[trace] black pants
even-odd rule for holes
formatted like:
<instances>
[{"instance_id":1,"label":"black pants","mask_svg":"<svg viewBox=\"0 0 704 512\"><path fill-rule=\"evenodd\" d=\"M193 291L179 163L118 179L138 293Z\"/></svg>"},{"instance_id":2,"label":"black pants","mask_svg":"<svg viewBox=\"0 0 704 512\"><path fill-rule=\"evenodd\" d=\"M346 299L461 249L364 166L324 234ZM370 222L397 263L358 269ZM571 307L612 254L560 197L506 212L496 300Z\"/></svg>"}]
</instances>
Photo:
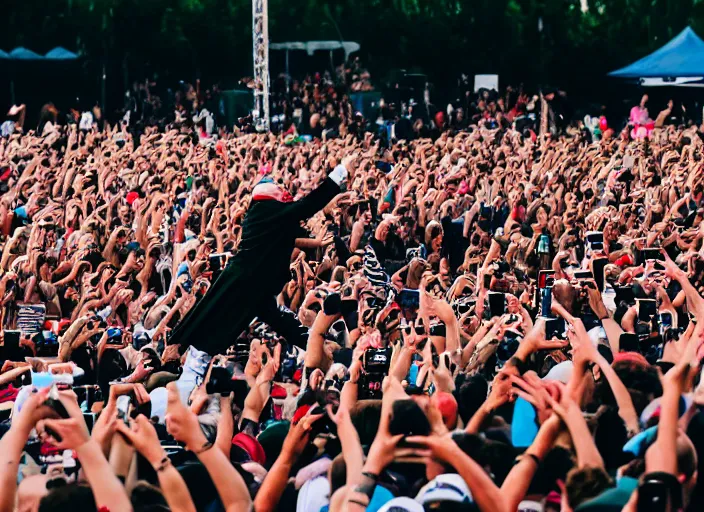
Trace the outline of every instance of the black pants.
<instances>
[{"instance_id":1,"label":"black pants","mask_svg":"<svg viewBox=\"0 0 704 512\"><path fill-rule=\"evenodd\" d=\"M272 299L265 302L257 309L256 314L257 318L268 325L280 336L284 337L288 343L295 345L303 349L307 347L308 333L308 329L300 323L294 312L283 306L278 306L274 297Z\"/></svg>"}]
</instances>

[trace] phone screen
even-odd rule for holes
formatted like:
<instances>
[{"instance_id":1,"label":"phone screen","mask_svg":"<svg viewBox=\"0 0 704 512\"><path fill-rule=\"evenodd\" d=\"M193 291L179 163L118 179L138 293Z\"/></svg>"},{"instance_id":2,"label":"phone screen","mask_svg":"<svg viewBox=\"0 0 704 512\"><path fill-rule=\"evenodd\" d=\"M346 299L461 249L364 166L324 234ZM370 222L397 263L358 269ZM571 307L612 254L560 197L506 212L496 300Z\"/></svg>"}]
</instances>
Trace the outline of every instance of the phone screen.
<instances>
[{"instance_id":1,"label":"phone screen","mask_svg":"<svg viewBox=\"0 0 704 512\"><path fill-rule=\"evenodd\" d=\"M589 232L586 236L586 241L591 244L598 243L602 243L603 245L603 233L601 232Z\"/></svg>"},{"instance_id":2,"label":"phone screen","mask_svg":"<svg viewBox=\"0 0 704 512\"><path fill-rule=\"evenodd\" d=\"M566 339L566 326L564 318L552 318L545 321L545 339L550 340L554 338L561 339Z\"/></svg>"},{"instance_id":3,"label":"phone screen","mask_svg":"<svg viewBox=\"0 0 704 512\"><path fill-rule=\"evenodd\" d=\"M416 310L419 306L419 299L420 295L418 290L408 289L404 288L398 295L398 303L400 307L404 310Z\"/></svg>"},{"instance_id":4,"label":"phone screen","mask_svg":"<svg viewBox=\"0 0 704 512\"><path fill-rule=\"evenodd\" d=\"M620 335L619 342L619 347L620 351L624 351L637 352L639 349L639 339L637 334L633 333L627 333L625 332Z\"/></svg>"},{"instance_id":5,"label":"phone screen","mask_svg":"<svg viewBox=\"0 0 704 512\"><path fill-rule=\"evenodd\" d=\"M489 305L491 317L495 317L502 316L505 312L506 301L505 300L505 294L497 292L489 292Z\"/></svg>"},{"instance_id":6,"label":"phone screen","mask_svg":"<svg viewBox=\"0 0 704 512\"><path fill-rule=\"evenodd\" d=\"M645 482L638 487L638 503L637 508L638 512L644 511L651 512L664 512L670 509L669 489L667 485L662 482Z\"/></svg>"},{"instance_id":7,"label":"phone screen","mask_svg":"<svg viewBox=\"0 0 704 512\"><path fill-rule=\"evenodd\" d=\"M660 248L645 248L641 252L642 261L654 260L659 261L664 261L664 256Z\"/></svg>"},{"instance_id":8,"label":"phone screen","mask_svg":"<svg viewBox=\"0 0 704 512\"><path fill-rule=\"evenodd\" d=\"M548 279L549 276L553 276L556 272L553 270L541 270L539 271L538 282L538 287L542 289L546 288Z\"/></svg>"},{"instance_id":9,"label":"phone screen","mask_svg":"<svg viewBox=\"0 0 704 512\"><path fill-rule=\"evenodd\" d=\"M546 287L542 292L540 307L540 312L541 316L548 317L552 317L551 304L552 306L552 287Z\"/></svg>"},{"instance_id":10,"label":"phone screen","mask_svg":"<svg viewBox=\"0 0 704 512\"><path fill-rule=\"evenodd\" d=\"M592 265L594 280L596 284L599 291L603 293L605 283L604 268L608 262L608 258L597 258L592 261Z\"/></svg>"},{"instance_id":11,"label":"phone screen","mask_svg":"<svg viewBox=\"0 0 704 512\"><path fill-rule=\"evenodd\" d=\"M24 360L19 346L21 331L17 330L4 330L4 350L5 358L11 361L22 361Z\"/></svg>"},{"instance_id":12,"label":"phone screen","mask_svg":"<svg viewBox=\"0 0 704 512\"><path fill-rule=\"evenodd\" d=\"M638 315L639 320L647 322L651 320L653 316L655 316L657 312L657 305L655 299L637 299Z\"/></svg>"}]
</instances>

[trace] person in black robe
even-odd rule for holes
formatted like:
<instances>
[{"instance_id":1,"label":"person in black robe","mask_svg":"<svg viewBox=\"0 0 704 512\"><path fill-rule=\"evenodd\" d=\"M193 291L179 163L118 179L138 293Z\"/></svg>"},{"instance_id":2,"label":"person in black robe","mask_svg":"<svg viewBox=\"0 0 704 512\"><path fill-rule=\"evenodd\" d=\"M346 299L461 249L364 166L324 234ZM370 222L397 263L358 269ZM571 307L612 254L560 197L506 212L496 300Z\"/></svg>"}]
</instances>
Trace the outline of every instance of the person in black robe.
<instances>
[{"instance_id":1,"label":"person in black robe","mask_svg":"<svg viewBox=\"0 0 704 512\"><path fill-rule=\"evenodd\" d=\"M305 347L308 335L307 329L300 324L294 315L279 308L276 302L276 297L290 277L290 260L301 222L309 218L324 207L341 191L340 187L347 175L345 165L338 165L330 175L319 186L303 199L293 202L290 194L265 177L254 188L252 202L243 221L242 236L238 249L227 267L215 281L206 295L184 318L175 328L168 343L181 345L183 351L190 345L211 355L223 353L248 326L255 317L267 324L290 343Z\"/></svg>"}]
</instances>

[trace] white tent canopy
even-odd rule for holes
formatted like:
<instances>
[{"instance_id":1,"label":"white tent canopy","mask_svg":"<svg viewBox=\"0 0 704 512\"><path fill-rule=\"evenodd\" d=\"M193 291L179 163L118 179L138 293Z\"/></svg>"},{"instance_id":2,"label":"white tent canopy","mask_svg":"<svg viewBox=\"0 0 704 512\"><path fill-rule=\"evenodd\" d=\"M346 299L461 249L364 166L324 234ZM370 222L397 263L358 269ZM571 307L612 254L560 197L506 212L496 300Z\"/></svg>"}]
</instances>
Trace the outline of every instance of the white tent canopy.
<instances>
[{"instance_id":1,"label":"white tent canopy","mask_svg":"<svg viewBox=\"0 0 704 512\"><path fill-rule=\"evenodd\" d=\"M308 55L312 55L317 51L331 51L343 49L345 53L345 59L347 59L351 53L357 52L360 48L359 43L350 41L310 41L306 42L294 42L270 43L269 48L272 50L280 50L291 51L295 50L306 51Z\"/></svg>"}]
</instances>

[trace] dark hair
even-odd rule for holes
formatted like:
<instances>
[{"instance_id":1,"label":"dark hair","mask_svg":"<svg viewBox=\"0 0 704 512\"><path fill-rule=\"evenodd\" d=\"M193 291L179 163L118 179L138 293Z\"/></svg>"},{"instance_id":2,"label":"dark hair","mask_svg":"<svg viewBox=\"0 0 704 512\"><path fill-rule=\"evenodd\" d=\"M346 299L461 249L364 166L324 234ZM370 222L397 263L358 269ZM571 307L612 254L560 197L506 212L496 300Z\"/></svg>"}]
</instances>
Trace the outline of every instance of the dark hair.
<instances>
[{"instance_id":1,"label":"dark hair","mask_svg":"<svg viewBox=\"0 0 704 512\"><path fill-rule=\"evenodd\" d=\"M381 400L363 400L357 402L352 408L350 412L351 418L360 438L360 442L363 446L367 446L371 445L378 429L381 416Z\"/></svg>"},{"instance_id":2,"label":"dark hair","mask_svg":"<svg viewBox=\"0 0 704 512\"><path fill-rule=\"evenodd\" d=\"M616 468L620 466L625 462L622 448L628 439L627 429L624 422L618 413L617 408L613 407L604 407L595 419L596 425L596 429L594 433L594 440L596 445L604 460L604 464L607 469Z\"/></svg>"},{"instance_id":3,"label":"dark hair","mask_svg":"<svg viewBox=\"0 0 704 512\"><path fill-rule=\"evenodd\" d=\"M613 481L603 468L590 467L574 468L568 473L565 485L569 504L572 509L576 509L582 503L599 495L606 489L613 487Z\"/></svg>"},{"instance_id":4,"label":"dark hair","mask_svg":"<svg viewBox=\"0 0 704 512\"><path fill-rule=\"evenodd\" d=\"M563 447L556 447L549 451L541 462L529 487L527 494L535 494L546 495L553 491L558 491L557 480L565 481L568 473L574 466L574 460L571 452Z\"/></svg>"},{"instance_id":5,"label":"dark hair","mask_svg":"<svg viewBox=\"0 0 704 512\"><path fill-rule=\"evenodd\" d=\"M80 511L97 509L95 499L91 490L87 485L75 483L72 483L67 485L53 488L49 493L41 499L38 508L39 512L62 512L66 510L75 510Z\"/></svg>"},{"instance_id":6,"label":"dark hair","mask_svg":"<svg viewBox=\"0 0 704 512\"><path fill-rule=\"evenodd\" d=\"M130 498L133 509L136 512L145 512L151 510L164 510L168 508L167 502L159 488L145 481L139 481L136 484L131 493Z\"/></svg>"},{"instance_id":7,"label":"dark hair","mask_svg":"<svg viewBox=\"0 0 704 512\"><path fill-rule=\"evenodd\" d=\"M407 435L428 435L431 429L430 424L425 414L418 404L413 399L403 399L394 401L392 408L391 419L389 425L389 432L393 435L403 434Z\"/></svg>"},{"instance_id":8,"label":"dark hair","mask_svg":"<svg viewBox=\"0 0 704 512\"><path fill-rule=\"evenodd\" d=\"M458 412L464 423L467 425L471 418L479 409L485 400L488 392L488 381L481 375L477 374L468 378L459 388L457 399L458 405Z\"/></svg>"}]
</instances>

